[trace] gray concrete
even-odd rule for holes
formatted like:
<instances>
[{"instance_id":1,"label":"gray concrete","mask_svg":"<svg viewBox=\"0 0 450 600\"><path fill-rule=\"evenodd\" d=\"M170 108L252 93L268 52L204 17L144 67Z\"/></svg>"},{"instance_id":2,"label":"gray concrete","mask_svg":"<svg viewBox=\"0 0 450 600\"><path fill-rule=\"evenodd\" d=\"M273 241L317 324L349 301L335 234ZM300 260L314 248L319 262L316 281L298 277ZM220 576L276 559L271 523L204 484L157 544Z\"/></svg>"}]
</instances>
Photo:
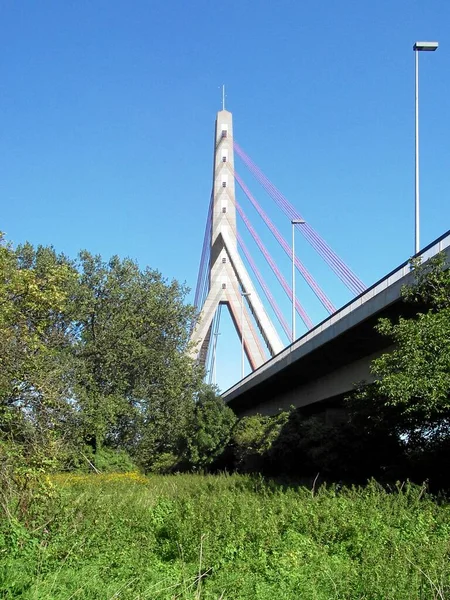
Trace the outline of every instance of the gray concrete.
<instances>
[{"instance_id":1,"label":"gray concrete","mask_svg":"<svg viewBox=\"0 0 450 600\"><path fill-rule=\"evenodd\" d=\"M244 349L252 369L259 367L268 359L263 343L264 341L270 357L282 351L283 344L262 303L238 251L237 244L234 171L233 130L232 113L223 109L217 113L215 133L213 204L210 265L209 263L209 292L204 304L199 321L190 340L194 343L194 355L204 365L211 336L211 329L214 316L220 304L226 305L230 312L239 337L244 339ZM240 291L250 294L243 298Z\"/></svg>"},{"instance_id":2,"label":"gray concrete","mask_svg":"<svg viewBox=\"0 0 450 600\"><path fill-rule=\"evenodd\" d=\"M257 413L272 414L288 406L304 407L335 398L340 398L353 389L355 384L363 380L370 380L370 363L375 356L387 348L388 341L374 331L374 326L381 315L398 316L414 309L400 300L401 288L413 280L408 261L399 267L335 313L238 383L222 394L223 399L240 415ZM431 244L420 253L423 262L441 251L445 251L450 258L450 232L446 234Z\"/></svg>"}]
</instances>

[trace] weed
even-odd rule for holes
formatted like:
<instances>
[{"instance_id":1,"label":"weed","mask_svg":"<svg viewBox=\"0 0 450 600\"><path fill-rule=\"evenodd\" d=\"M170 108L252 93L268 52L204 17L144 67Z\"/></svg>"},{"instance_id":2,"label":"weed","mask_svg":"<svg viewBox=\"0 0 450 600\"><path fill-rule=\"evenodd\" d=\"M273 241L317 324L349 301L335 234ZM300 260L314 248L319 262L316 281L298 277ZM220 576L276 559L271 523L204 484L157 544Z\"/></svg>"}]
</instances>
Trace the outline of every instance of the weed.
<instances>
[{"instance_id":1,"label":"weed","mask_svg":"<svg viewBox=\"0 0 450 600\"><path fill-rule=\"evenodd\" d=\"M50 478L57 494L41 498L42 509L31 525L4 514L0 522L0 596L5 599L42 600L92 599L153 600L288 600L370 599L391 600L442 600L450 595L450 506L436 502L420 487L406 484L388 492L374 481L363 487L313 487L283 487L259 478L237 475L181 475L145 477L137 473L110 474L102 475L57 475Z\"/></svg>"}]
</instances>

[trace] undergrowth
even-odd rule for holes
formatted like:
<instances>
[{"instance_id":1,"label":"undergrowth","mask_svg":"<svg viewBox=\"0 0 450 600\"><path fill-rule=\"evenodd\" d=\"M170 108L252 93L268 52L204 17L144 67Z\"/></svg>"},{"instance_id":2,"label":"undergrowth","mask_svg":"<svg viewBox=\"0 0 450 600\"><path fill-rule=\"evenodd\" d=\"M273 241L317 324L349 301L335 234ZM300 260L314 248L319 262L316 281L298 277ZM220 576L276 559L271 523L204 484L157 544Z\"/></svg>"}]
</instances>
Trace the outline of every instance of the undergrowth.
<instances>
[{"instance_id":1,"label":"undergrowth","mask_svg":"<svg viewBox=\"0 0 450 600\"><path fill-rule=\"evenodd\" d=\"M294 599L311 600L349 599L411 600L448 598L450 593L450 507L425 495L423 488L406 484L387 491L373 481L364 487L353 488L323 487L316 489L283 486L254 477L234 475L206 476L199 475L145 476L131 473L100 475L58 475L51 478L52 492L30 507L25 518L18 510L19 503L7 498L3 503L0 524L0 591L3 599L45 600L95 599L274 600Z\"/></svg>"}]
</instances>

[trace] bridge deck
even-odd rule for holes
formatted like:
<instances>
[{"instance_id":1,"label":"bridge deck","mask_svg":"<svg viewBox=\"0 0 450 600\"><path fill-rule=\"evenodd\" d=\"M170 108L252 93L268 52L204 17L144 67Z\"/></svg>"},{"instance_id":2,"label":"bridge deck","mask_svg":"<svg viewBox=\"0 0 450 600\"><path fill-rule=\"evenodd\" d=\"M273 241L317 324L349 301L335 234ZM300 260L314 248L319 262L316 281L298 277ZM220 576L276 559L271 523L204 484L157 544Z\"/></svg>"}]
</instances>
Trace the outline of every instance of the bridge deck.
<instances>
[{"instance_id":1,"label":"bridge deck","mask_svg":"<svg viewBox=\"0 0 450 600\"><path fill-rule=\"evenodd\" d=\"M386 346L386 340L376 340L373 326L381 314L388 314L391 306L400 304L401 287L412 280L408 260L344 306L253 372L222 394L223 400L238 412L248 409L265 401L270 393L277 393L274 389L295 387L326 375L331 371L349 362L374 353ZM419 253L423 262L444 250L450 255L450 230ZM303 400L302 405L309 401Z\"/></svg>"}]
</instances>

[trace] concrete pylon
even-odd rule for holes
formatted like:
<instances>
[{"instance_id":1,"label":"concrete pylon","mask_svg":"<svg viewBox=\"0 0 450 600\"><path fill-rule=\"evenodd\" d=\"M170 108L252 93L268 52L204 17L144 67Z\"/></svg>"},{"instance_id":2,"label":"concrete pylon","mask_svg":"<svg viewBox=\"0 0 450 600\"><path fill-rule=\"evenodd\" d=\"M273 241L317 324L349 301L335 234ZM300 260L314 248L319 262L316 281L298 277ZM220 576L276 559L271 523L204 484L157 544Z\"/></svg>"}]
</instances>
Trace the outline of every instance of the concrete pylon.
<instances>
[{"instance_id":1,"label":"concrete pylon","mask_svg":"<svg viewBox=\"0 0 450 600\"><path fill-rule=\"evenodd\" d=\"M253 371L268 360L261 338L265 342L269 355L273 356L283 349L283 345L278 334L266 312L244 264L238 252L236 224L233 137L232 114L225 109L217 113L215 131L213 201L211 236L211 247L209 269L209 292L203 306L199 321L191 337L195 354L201 364L205 365L211 334L213 319L219 305L227 305L240 340L244 339L244 350ZM257 333L254 323L259 331L261 337Z\"/></svg>"}]
</instances>

